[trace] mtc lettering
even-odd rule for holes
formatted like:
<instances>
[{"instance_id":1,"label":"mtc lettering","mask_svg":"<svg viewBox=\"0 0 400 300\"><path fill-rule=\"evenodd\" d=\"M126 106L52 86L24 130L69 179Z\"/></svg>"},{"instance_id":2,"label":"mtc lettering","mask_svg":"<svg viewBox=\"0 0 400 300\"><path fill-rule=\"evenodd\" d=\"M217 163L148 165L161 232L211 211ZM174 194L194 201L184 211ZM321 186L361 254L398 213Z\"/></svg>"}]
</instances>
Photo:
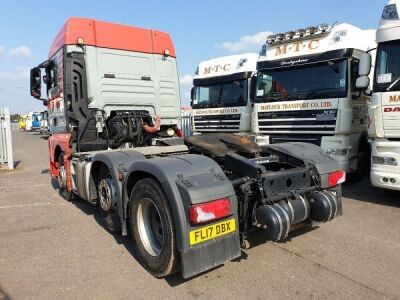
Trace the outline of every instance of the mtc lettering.
<instances>
[{"instance_id":1,"label":"mtc lettering","mask_svg":"<svg viewBox=\"0 0 400 300\"><path fill-rule=\"evenodd\" d=\"M226 64L222 65L218 65L207 67L204 68L203 76L204 75L212 73L217 73L221 71L222 70L226 72L229 71L230 67L230 64Z\"/></svg>"}]
</instances>

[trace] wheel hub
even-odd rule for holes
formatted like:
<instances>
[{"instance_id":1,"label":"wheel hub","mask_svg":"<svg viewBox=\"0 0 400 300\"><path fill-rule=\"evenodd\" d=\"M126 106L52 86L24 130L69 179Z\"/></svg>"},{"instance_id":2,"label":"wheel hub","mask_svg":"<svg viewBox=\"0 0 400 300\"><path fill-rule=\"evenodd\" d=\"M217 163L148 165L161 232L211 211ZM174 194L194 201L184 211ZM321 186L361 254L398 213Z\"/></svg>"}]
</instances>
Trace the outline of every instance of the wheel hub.
<instances>
[{"instance_id":1,"label":"wheel hub","mask_svg":"<svg viewBox=\"0 0 400 300\"><path fill-rule=\"evenodd\" d=\"M99 195L99 201L101 209L106 212L111 210L112 208L113 201L114 189L113 185L110 179L102 179L99 183L98 187Z\"/></svg>"},{"instance_id":2,"label":"wheel hub","mask_svg":"<svg viewBox=\"0 0 400 300\"><path fill-rule=\"evenodd\" d=\"M159 213L158 209L152 200L148 198L145 198L140 200L138 207L137 214L137 224L140 237L142 241L144 247L149 254L153 256L157 256L160 254L164 244L164 230L160 213Z\"/></svg>"},{"instance_id":3,"label":"wheel hub","mask_svg":"<svg viewBox=\"0 0 400 300\"><path fill-rule=\"evenodd\" d=\"M64 166L63 165L59 167L58 183L59 183L60 188L65 188L66 186L66 171Z\"/></svg>"}]
</instances>

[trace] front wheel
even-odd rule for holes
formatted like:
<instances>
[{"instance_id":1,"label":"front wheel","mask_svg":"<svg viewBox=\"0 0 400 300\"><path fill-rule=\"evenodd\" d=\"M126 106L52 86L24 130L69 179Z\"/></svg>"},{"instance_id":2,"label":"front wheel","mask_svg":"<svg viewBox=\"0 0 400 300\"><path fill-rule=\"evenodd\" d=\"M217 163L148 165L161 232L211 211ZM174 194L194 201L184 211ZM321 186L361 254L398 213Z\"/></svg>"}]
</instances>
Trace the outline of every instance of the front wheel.
<instances>
[{"instance_id":1,"label":"front wheel","mask_svg":"<svg viewBox=\"0 0 400 300\"><path fill-rule=\"evenodd\" d=\"M58 179L59 189L60 194L68 201L72 201L73 199L73 193L68 190L67 183L67 177L66 170L64 162L64 152L61 152L58 159L59 167L59 174L57 178Z\"/></svg>"},{"instance_id":2,"label":"front wheel","mask_svg":"<svg viewBox=\"0 0 400 300\"><path fill-rule=\"evenodd\" d=\"M131 234L136 252L142 265L154 276L159 278L167 276L176 272L179 270L180 263L177 251L175 232L172 215L165 195L157 181L151 178L146 178L138 182L134 187L130 196L130 218Z\"/></svg>"}]
</instances>

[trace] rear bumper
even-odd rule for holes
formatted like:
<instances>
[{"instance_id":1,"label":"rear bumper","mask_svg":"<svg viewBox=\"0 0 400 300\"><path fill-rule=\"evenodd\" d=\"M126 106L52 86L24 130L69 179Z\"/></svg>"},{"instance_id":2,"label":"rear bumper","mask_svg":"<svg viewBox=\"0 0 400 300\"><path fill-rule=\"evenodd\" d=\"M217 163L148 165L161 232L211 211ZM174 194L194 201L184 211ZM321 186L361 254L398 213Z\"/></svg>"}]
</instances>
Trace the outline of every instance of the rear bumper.
<instances>
[{"instance_id":1,"label":"rear bumper","mask_svg":"<svg viewBox=\"0 0 400 300\"><path fill-rule=\"evenodd\" d=\"M201 244L186 251L181 253L182 271L183 278L188 278L225 263L240 256L241 252L239 237L238 231L233 234L216 240L214 240Z\"/></svg>"}]
</instances>

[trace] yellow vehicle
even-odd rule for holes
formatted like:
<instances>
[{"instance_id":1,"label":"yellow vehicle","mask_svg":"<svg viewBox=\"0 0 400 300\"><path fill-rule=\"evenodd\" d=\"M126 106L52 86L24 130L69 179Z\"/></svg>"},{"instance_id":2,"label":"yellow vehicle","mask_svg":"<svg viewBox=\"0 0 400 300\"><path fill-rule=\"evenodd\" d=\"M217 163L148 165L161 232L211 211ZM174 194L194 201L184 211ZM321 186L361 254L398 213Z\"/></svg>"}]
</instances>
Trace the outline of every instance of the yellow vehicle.
<instances>
[{"instance_id":1,"label":"yellow vehicle","mask_svg":"<svg viewBox=\"0 0 400 300\"><path fill-rule=\"evenodd\" d=\"M25 130L26 126L26 122L25 122L28 116L29 115L22 115L20 120L19 121L19 129L21 129Z\"/></svg>"}]
</instances>

